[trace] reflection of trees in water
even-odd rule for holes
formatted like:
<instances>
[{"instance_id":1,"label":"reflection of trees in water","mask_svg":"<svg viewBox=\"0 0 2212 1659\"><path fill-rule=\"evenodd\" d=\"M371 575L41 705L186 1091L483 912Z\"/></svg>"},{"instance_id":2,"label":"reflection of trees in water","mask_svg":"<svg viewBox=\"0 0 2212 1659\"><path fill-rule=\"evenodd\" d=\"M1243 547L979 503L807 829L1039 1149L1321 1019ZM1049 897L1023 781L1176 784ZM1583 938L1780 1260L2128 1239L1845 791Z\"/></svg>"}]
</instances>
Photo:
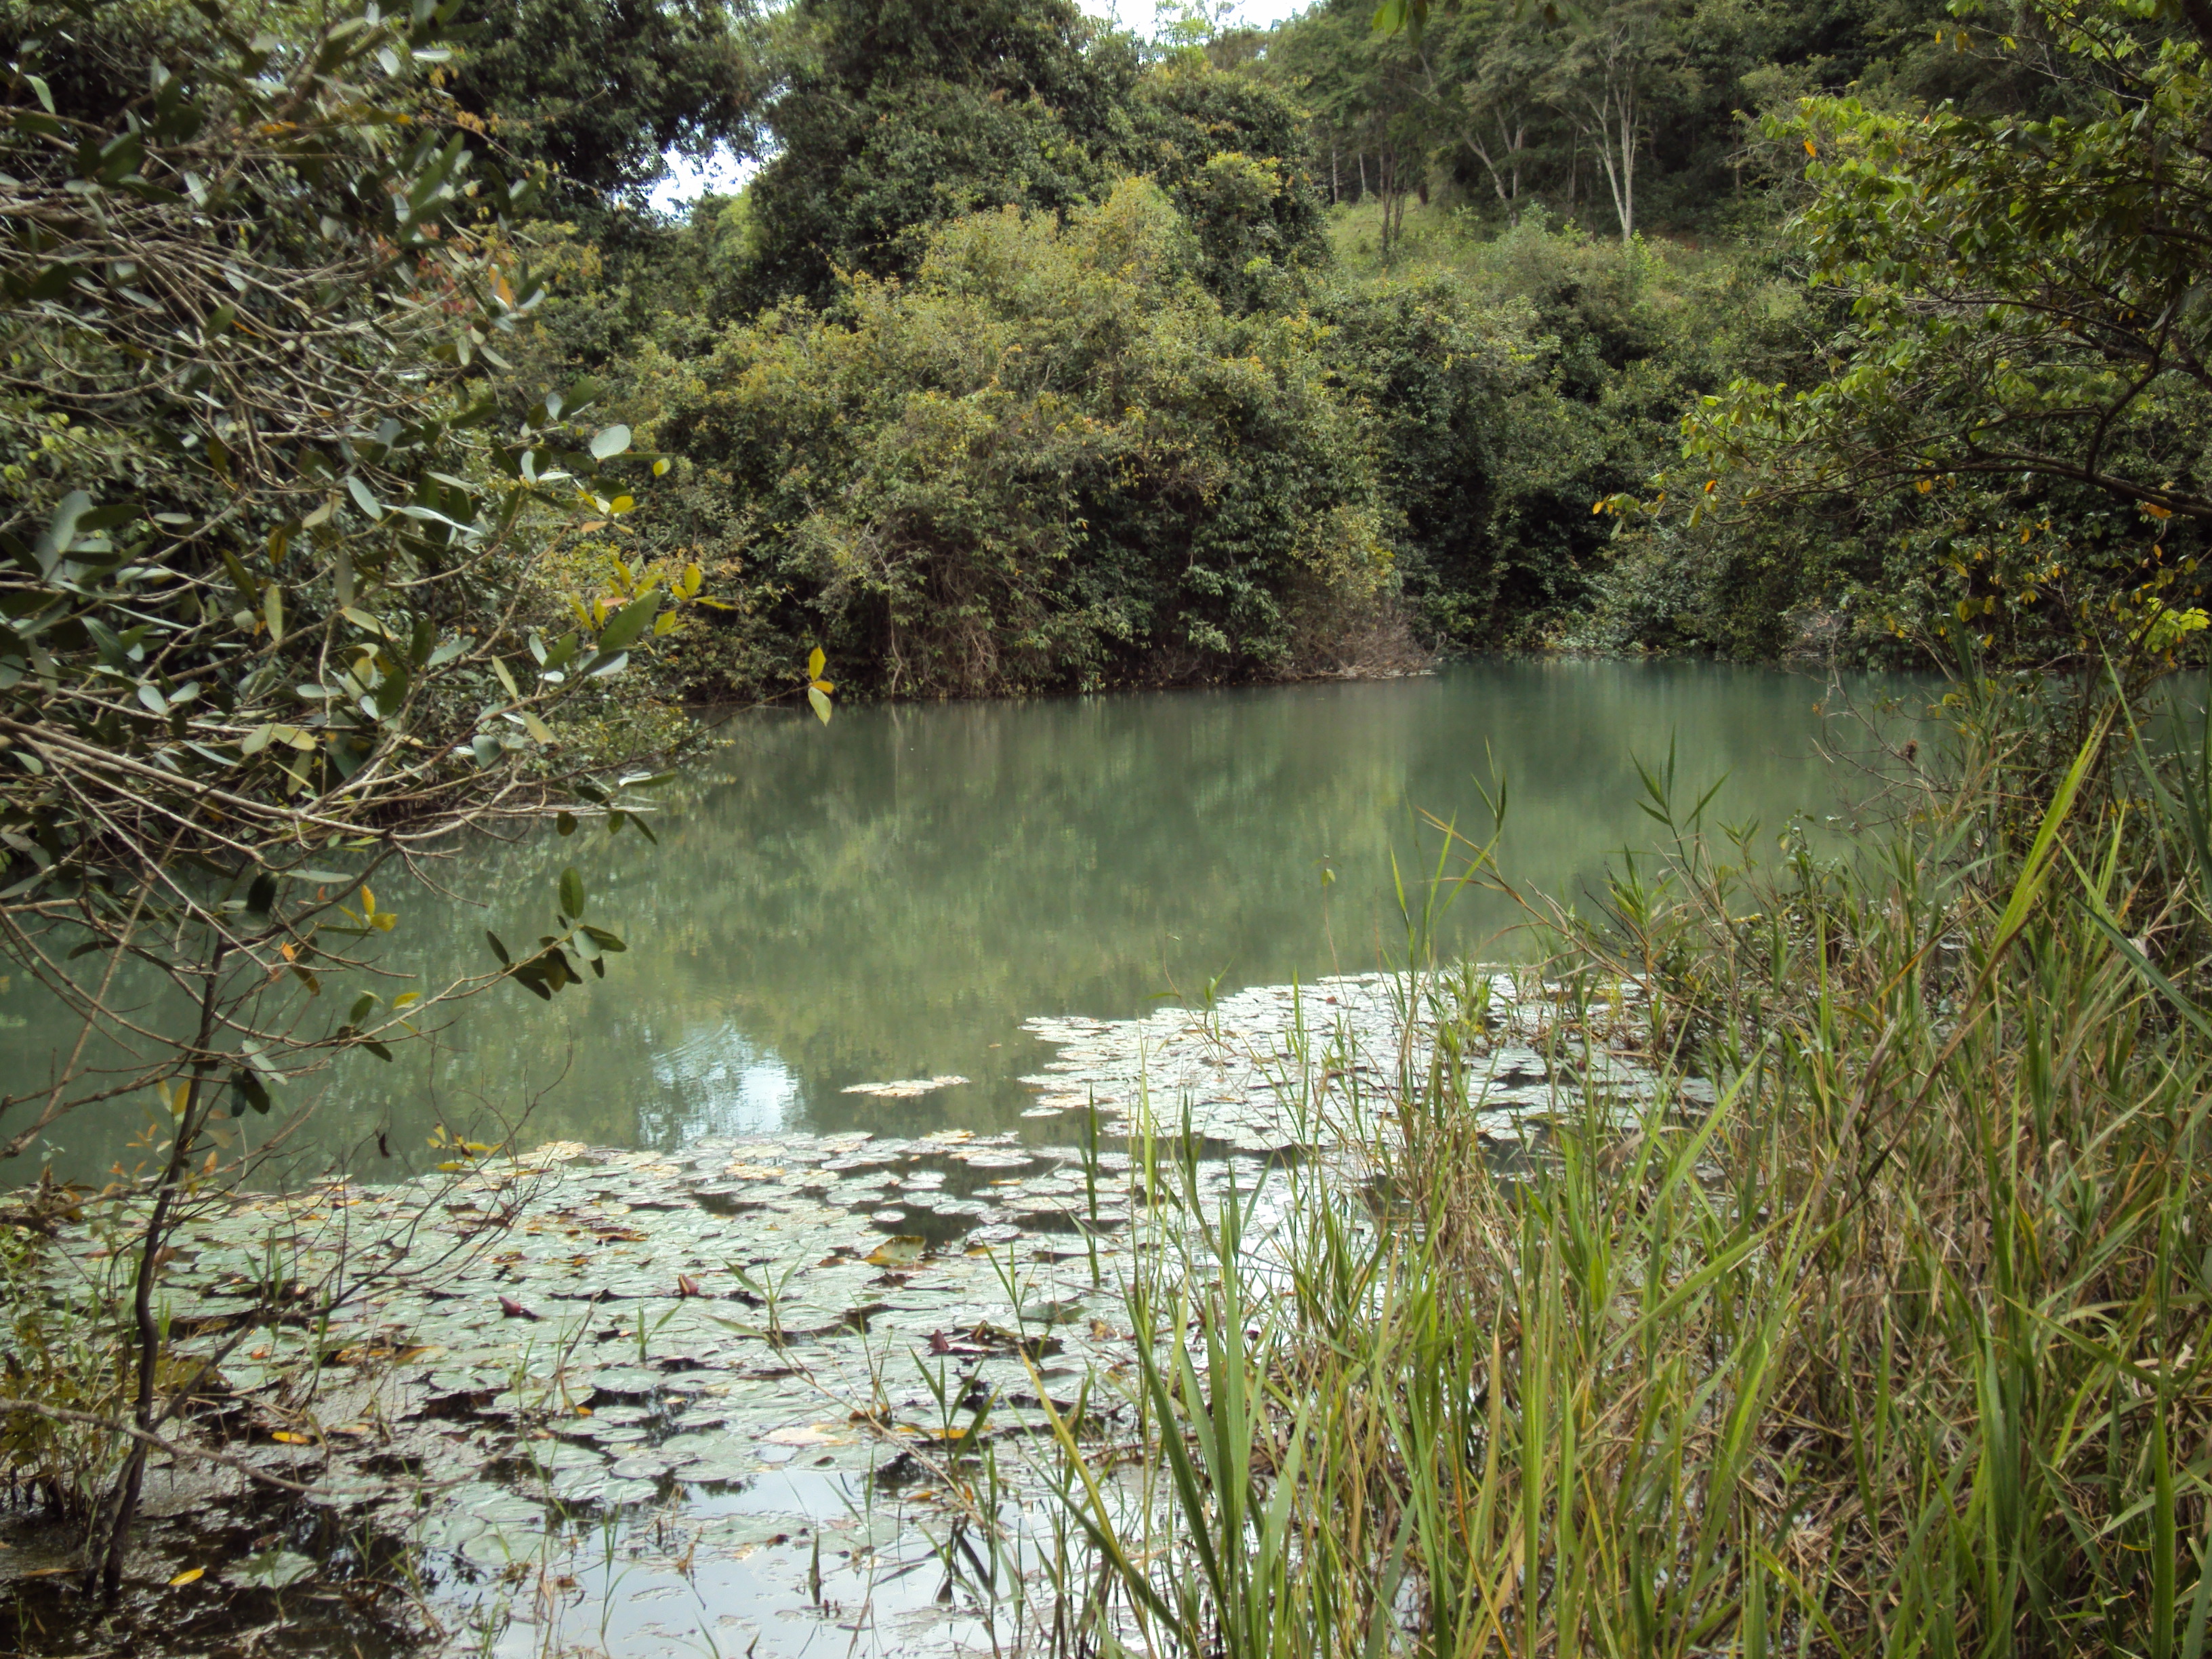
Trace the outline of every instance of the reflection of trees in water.
<instances>
[{"instance_id":1,"label":"reflection of trees in water","mask_svg":"<svg viewBox=\"0 0 2212 1659\"><path fill-rule=\"evenodd\" d=\"M1474 780L1494 765L1511 786L1505 856L1517 879L1559 893L1595 878L1623 846L1649 841L1629 757L1679 748L1686 785L1730 774L1721 815L1766 823L1831 805L1832 788L1814 756L1815 684L1770 672L1698 667L1539 663L1475 665L1407 683L846 711L827 732L796 720L745 720L724 749L669 791L659 839L543 835L459 855L441 874L477 906L386 896L405 916L392 950L434 976L482 965L483 928L534 937L551 876L573 860L630 946L607 981L547 1007L514 992L392 1066L352 1059L325 1096L319 1139L356 1144L389 1119L396 1147L419 1148L437 1113L514 1112L559 1078L531 1122L531 1137L669 1145L711 1127L748 1127L802 1088L815 1127L1011 1127L1026 1097L1013 1080L1042 1056L1018 1028L1032 1013L1135 1014L1172 980L1188 991L1218 973L1232 986L1375 966L1377 947L1399 942L1388 861L1395 847L1410 880L1434 865L1415 850L1415 806L1487 830ZM846 1083L945 1071L972 1078L972 1087L890 1104L836 1092ZM1470 892L1456 903L1448 945L1497 950L1504 902ZM1337 872L1328 897L1335 961L1323 930L1322 859Z\"/></svg>"}]
</instances>

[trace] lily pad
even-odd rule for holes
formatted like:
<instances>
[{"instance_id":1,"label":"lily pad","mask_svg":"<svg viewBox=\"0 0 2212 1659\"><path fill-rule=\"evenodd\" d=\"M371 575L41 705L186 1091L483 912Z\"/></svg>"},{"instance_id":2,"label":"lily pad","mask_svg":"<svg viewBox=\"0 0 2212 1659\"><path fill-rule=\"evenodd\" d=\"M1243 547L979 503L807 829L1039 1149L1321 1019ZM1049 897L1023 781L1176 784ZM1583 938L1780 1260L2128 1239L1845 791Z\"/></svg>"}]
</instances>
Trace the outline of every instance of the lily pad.
<instances>
[{"instance_id":1,"label":"lily pad","mask_svg":"<svg viewBox=\"0 0 2212 1659\"><path fill-rule=\"evenodd\" d=\"M279 1547L264 1550L239 1564L228 1574L244 1583L270 1589L281 1589L312 1575L317 1568L312 1558L296 1552Z\"/></svg>"},{"instance_id":2,"label":"lily pad","mask_svg":"<svg viewBox=\"0 0 2212 1659\"><path fill-rule=\"evenodd\" d=\"M909 1267L922 1261L927 1248L927 1239L917 1235L896 1235L882 1242L864 1259L872 1265L887 1267Z\"/></svg>"}]
</instances>

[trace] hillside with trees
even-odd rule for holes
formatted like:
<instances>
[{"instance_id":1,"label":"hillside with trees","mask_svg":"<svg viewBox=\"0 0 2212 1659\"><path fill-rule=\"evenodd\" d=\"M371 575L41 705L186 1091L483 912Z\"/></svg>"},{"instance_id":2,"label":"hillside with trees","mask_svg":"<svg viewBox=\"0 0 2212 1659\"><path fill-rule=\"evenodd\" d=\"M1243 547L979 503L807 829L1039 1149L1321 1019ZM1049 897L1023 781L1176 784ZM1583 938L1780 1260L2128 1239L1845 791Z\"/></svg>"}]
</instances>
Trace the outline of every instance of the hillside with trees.
<instances>
[{"instance_id":1,"label":"hillside with trees","mask_svg":"<svg viewBox=\"0 0 2212 1659\"><path fill-rule=\"evenodd\" d=\"M607 94L663 146L725 144L759 160L746 187L669 221L639 204L651 156L608 144L551 68L523 74L504 46L465 65L453 82L499 147L556 166L563 215L532 228L553 286L509 372L533 393L586 373L673 469L629 526L648 544L711 572L722 605L672 642L668 689L708 698L758 691L796 651L823 645L854 691L924 696L1393 670L1437 651L1537 647L1916 660L1980 593L1943 526L1954 494L1800 489L1686 517L1641 510L1683 473L1683 416L1741 384L1800 388L1833 376L1857 335L1856 284L1814 229L1829 191L1817 137L1943 109L1960 138L2030 119L2082 120L2135 94L2032 17L2004 28L1924 0L1784 9L1708 0L1559 9L1442 3L1393 32L1353 0L1316 5L1271 31L1218 29L1193 16L1145 40L1060 4L802 3L757 15L665 9L634 40ZM2051 520L2094 541L2111 514L2094 487ZM2047 653L2056 639L2014 629L1992 647ZM2016 519L2045 486L2000 489Z\"/></svg>"},{"instance_id":2,"label":"hillside with trees","mask_svg":"<svg viewBox=\"0 0 2212 1659\"><path fill-rule=\"evenodd\" d=\"M1818 9L1688 0L1536 8L1487 0L1384 7L1327 0L1266 31L1218 27L1188 7L1149 38L1097 21L1068 0L802 0L778 8L640 0L565 9L454 0L438 59L400 68L429 118L501 179L538 180L501 233L545 295L471 372L525 405L584 385L660 469L634 507L563 545L572 576L696 566L706 582L650 672L666 698L753 696L818 646L854 693L922 696L1383 672L1463 649L1563 648L1900 662L1948 650L1954 628L2024 661L2084 650L2136 613L2111 608L2115 583L2193 605L2199 384L2183 238L2133 270L2126 225L2193 210L2189 178L2159 173L2142 118L2185 123L2197 48L2185 22L1990 13L1937 0L1833 0ZM192 46L201 14L151 3L110 7L42 78L65 106L100 105L113 40ZM2004 214L2070 179L2027 177L2054 143L2112 181L2138 220L2099 228ZM745 158L744 186L668 216L648 196L675 158ZM1906 153L1951 180L1909 212L1892 175ZM1942 438L1996 421L2021 437L1955 456ZM1945 246L1954 212L1991 259Z\"/></svg>"}]
</instances>

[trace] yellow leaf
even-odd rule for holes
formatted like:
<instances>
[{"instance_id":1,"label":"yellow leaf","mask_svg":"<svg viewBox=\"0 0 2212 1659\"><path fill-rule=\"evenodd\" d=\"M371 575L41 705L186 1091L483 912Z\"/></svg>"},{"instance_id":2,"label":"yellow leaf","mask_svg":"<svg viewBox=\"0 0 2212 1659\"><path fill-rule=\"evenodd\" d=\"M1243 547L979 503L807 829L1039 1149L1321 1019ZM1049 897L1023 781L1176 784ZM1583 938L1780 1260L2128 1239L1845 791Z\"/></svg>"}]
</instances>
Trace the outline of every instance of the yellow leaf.
<instances>
[{"instance_id":1,"label":"yellow leaf","mask_svg":"<svg viewBox=\"0 0 2212 1659\"><path fill-rule=\"evenodd\" d=\"M1933 483L1931 479L1923 478L1917 481L1916 488L1918 492L1924 495L1932 491Z\"/></svg>"},{"instance_id":2,"label":"yellow leaf","mask_svg":"<svg viewBox=\"0 0 2212 1659\"><path fill-rule=\"evenodd\" d=\"M289 1431L278 1431L272 1433L272 1439L281 1443L302 1445L311 1443L309 1437Z\"/></svg>"},{"instance_id":3,"label":"yellow leaf","mask_svg":"<svg viewBox=\"0 0 2212 1659\"><path fill-rule=\"evenodd\" d=\"M204 1569L197 1567L179 1573L167 1582L171 1587L178 1587L193 1583L204 1576Z\"/></svg>"},{"instance_id":4,"label":"yellow leaf","mask_svg":"<svg viewBox=\"0 0 2212 1659\"><path fill-rule=\"evenodd\" d=\"M818 647L811 650L808 661L808 677L810 680L819 680L826 660L825 653Z\"/></svg>"},{"instance_id":5,"label":"yellow leaf","mask_svg":"<svg viewBox=\"0 0 2212 1659\"><path fill-rule=\"evenodd\" d=\"M613 498L610 504L610 511L616 515L624 514L633 510L635 504L633 497L628 495L621 495Z\"/></svg>"},{"instance_id":6,"label":"yellow leaf","mask_svg":"<svg viewBox=\"0 0 2212 1659\"><path fill-rule=\"evenodd\" d=\"M1813 141L1808 138L1803 141L1803 147L1808 156L1817 156L1817 151Z\"/></svg>"},{"instance_id":7,"label":"yellow leaf","mask_svg":"<svg viewBox=\"0 0 2212 1659\"><path fill-rule=\"evenodd\" d=\"M551 745L556 741L554 733L538 715L526 708L519 712L530 735L542 744Z\"/></svg>"}]
</instances>

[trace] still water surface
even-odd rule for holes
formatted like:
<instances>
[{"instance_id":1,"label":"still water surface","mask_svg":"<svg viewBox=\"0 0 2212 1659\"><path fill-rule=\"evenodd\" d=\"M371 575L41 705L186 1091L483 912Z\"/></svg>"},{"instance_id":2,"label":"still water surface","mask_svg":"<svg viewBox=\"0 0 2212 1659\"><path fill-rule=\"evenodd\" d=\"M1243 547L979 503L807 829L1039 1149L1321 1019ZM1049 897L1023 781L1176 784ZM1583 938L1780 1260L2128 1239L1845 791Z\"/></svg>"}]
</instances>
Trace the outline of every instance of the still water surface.
<instances>
[{"instance_id":1,"label":"still water surface","mask_svg":"<svg viewBox=\"0 0 2212 1659\"><path fill-rule=\"evenodd\" d=\"M1500 660L1456 665L1408 681L842 710L826 730L804 716L753 719L665 793L657 845L594 830L470 851L441 872L463 901L380 891L403 917L390 959L432 981L489 965L483 929L532 938L549 923L555 878L573 862L590 888L590 917L628 939L605 977L546 1004L501 986L389 1066L357 1054L294 1097L315 1115L301 1138L315 1166L335 1156L370 1178L425 1161L427 1136L441 1123L471 1136L526 1117L521 1139L667 1148L708 1133L1013 1127L1031 1096L1018 1081L1045 1053L1019 1029L1036 1014L1133 1017L1161 997L1370 969L1404 954L1390 860L1413 882L1437 858L1421 808L1487 834L1481 785L1502 778L1509 792L1502 861L1516 881L1562 896L1579 893L1626 849L1652 842L1633 761L1662 762L1673 744L1686 793L1726 776L1713 816L1764 825L1765 845L1793 815L1823 820L1843 811L1857 774L1820 752L1862 738L1815 711L1829 688L1802 675L1701 665ZM20 981L0 994L0 1065L37 1074L68 1036ZM1446 948L1498 958L1522 953L1502 896L1468 891L1449 913ZM65 1127L58 1171L90 1176L121 1155L147 1104ZM842 1092L854 1084L957 1073L970 1081L903 1102ZM1866 678L1844 688L1863 707L1913 688Z\"/></svg>"}]
</instances>

